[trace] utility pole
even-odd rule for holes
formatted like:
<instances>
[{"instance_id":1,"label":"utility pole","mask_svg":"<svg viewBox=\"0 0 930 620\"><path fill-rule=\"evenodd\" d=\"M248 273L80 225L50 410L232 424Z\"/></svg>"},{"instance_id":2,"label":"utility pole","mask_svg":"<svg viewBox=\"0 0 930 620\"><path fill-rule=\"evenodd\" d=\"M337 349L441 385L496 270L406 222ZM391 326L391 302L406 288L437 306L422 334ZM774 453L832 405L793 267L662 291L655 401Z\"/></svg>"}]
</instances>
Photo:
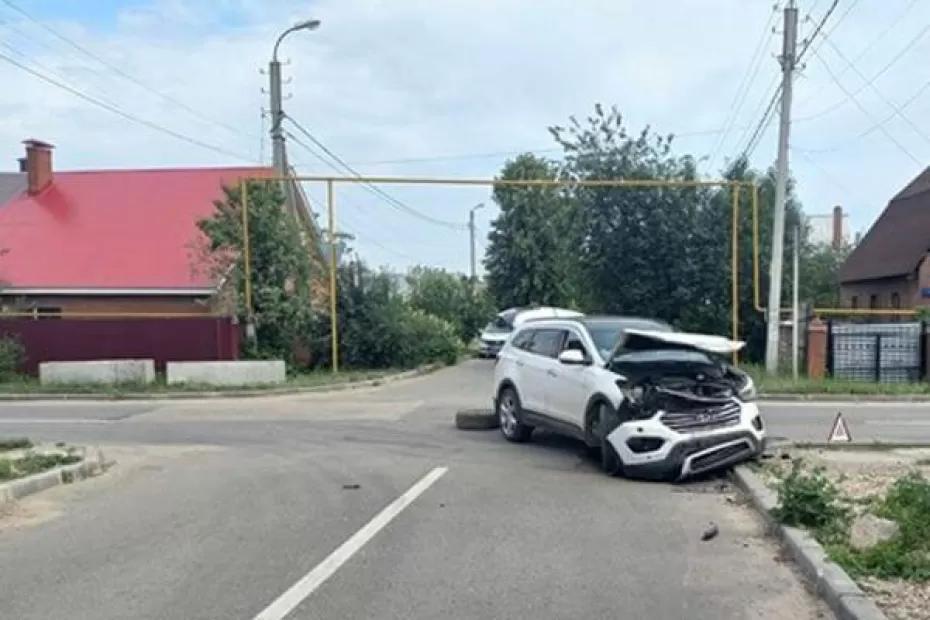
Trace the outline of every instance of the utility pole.
<instances>
[{"instance_id":1,"label":"utility pole","mask_svg":"<svg viewBox=\"0 0 930 620\"><path fill-rule=\"evenodd\" d=\"M485 207L484 203L480 203L469 209L469 221L468 225L470 238L470 274L472 282L477 281L476 264L476 248L475 225L475 220L474 215L475 211Z\"/></svg>"},{"instance_id":2,"label":"utility pole","mask_svg":"<svg viewBox=\"0 0 930 620\"><path fill-rule=\"evenodd\" d=\"M767 312L766 367L768 374L776 374L778 367L778 350L785 225L785 210L788 169L788 152L791 111L793 74L796 66L797 21L798 11L793 0L784 10L783 50L779 59L782 70L781 103L775 194L774 214L768 304Z\"/></svg>"},{"instance_id":3,"label":"utility pole","mask_svg":"<svg viewBox=\"0 0 930 620\"><path fill-rule=\"evenodd\" d=\"M798 368L799 362L799 337L800 315L799 292L799 262L800 240L800 225L796 224L794 228L793 243L793 272L792 295L792 376L794 380L798 380L799 372Z\"/></svg>"}]
</instances>

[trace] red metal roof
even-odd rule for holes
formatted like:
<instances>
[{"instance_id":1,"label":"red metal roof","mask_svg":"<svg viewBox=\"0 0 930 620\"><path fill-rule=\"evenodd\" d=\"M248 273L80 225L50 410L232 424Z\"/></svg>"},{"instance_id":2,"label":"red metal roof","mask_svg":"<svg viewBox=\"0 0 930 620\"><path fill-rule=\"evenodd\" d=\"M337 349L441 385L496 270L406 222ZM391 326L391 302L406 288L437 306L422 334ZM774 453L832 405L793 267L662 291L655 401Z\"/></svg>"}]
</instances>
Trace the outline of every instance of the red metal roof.
<instances>
[{"instance_id":1,"label":"red metal roof","mask_svg":"<svg viewBox=\"0 0 930 620\"><path fill-rule=\"evenodd\" d=\"M204 288L216 285L205 269L197 269L194 248L201 235L195 222L214 213L213 201L222 197L222 185L234 185L243 177L269 176L272 169L256 167L117 170L55 172L52 184L34 197L22 190L0 205L0 286L20 288Z\"/></svg>"}]
</instances>

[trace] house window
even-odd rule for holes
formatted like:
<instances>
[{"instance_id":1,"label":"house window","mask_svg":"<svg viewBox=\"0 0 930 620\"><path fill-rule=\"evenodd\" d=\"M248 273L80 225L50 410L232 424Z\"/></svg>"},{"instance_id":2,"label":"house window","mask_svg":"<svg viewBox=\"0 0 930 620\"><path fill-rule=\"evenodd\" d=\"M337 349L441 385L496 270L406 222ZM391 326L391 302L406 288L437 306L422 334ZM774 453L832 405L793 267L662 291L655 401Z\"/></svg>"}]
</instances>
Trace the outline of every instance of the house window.
<instances>
[{"instance_id":1,"label":"house window","mask_svg":"<svg viewBox=\"0 0 930 620\"><path fill-rule=\"evenodd\" d=\"M850 307L854 309L858 308L858 296L852 296L850 302Z\"/></svg>"},{"instance_id":2,"label":"house window","mask_svg":"<svg viewBox=\"0 0 930 620\"><path fill-rule=\"evenodd\" d=\"M899 293L893 292L891 295L891 307L895 309L900 309L900 298Z\"/></svg>"},{"instance_id":3,"label":"house window","mask_svg":"<svg viewBox=\"0 0 930 620\"><path fill-rule=\"evenodd\" d=\"M874 309L879 307L878 298L879 297L875 294L871 294L873 295L870 295L869 303L869 307L870 309Z\"/></svg>"}]
</instances>

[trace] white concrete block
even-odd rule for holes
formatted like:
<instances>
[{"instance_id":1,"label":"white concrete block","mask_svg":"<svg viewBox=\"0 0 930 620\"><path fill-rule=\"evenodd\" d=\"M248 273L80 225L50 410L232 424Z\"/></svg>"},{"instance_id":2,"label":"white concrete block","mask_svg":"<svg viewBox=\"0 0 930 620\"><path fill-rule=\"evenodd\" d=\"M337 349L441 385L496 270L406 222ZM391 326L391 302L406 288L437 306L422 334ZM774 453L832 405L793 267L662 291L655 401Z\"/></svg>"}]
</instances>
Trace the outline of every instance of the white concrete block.
<instances>
[{"instance_id":1,"label":"white concrete block","mask_svg":"<svg viewBox=\"0 0 930 620\"><path fill-rule=\"evenodd\" d=\"M138 359L134 360L105 360L56 362L43 362L39 364L39 376L41 384L105 384L110 385L128 383L152 383L155 378L154 360L148 359Z\"/></svg>"},{"instance_id":2,"label":"white concrete block","mask_svg":"<svg viewBox=\"0 0 930 620\"><path fill-rule=\"evenodd\" d=\"M234 386L264 384L275 384L284 383L286 376L285 362L281 360L256 360L254 361L218 361L196 362L167 362L166 366L167 384L185 383L224 386Z\"/></svg>"}]
</instances>

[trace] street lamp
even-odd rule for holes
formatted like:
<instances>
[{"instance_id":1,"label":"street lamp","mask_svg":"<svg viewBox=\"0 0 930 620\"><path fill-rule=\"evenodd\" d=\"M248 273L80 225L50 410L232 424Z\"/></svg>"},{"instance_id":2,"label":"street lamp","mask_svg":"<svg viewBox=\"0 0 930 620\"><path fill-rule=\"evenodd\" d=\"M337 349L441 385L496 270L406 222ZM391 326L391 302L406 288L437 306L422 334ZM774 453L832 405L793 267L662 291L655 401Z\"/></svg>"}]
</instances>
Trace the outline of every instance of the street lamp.
<instances>
[{"instance_id":1,"label":"street lamp","mask_svg":"<svg viewBox=\"0 0 930 620\"><path fill-rule=\"evenodd\" d=\"M278 52L280 44L287 35L293 32L303 30L314 30L320 26L321 20L311 19L299 22L281 33L274 44L272 57L269 67L270 91L271 136L273 151L273 165L278 175L283 177L287 175L287 167L285 155L285 147L282 126L283 117L281 85L281 76L280 63L278 59Z\"/></svg>"},{"instance_id":2,"label":"street lamp","mask_svg":"<svg viewBox=\"0 0 930 620\"><path fill-rule=\"evenodd\" d=\"M472 281L476 281L476 250L475 229L474 212L486 206L483 202L476 205L469 210L469 222L468 224L470 236L470 259L471 277Z\"/></svg>"}]
</instances>

